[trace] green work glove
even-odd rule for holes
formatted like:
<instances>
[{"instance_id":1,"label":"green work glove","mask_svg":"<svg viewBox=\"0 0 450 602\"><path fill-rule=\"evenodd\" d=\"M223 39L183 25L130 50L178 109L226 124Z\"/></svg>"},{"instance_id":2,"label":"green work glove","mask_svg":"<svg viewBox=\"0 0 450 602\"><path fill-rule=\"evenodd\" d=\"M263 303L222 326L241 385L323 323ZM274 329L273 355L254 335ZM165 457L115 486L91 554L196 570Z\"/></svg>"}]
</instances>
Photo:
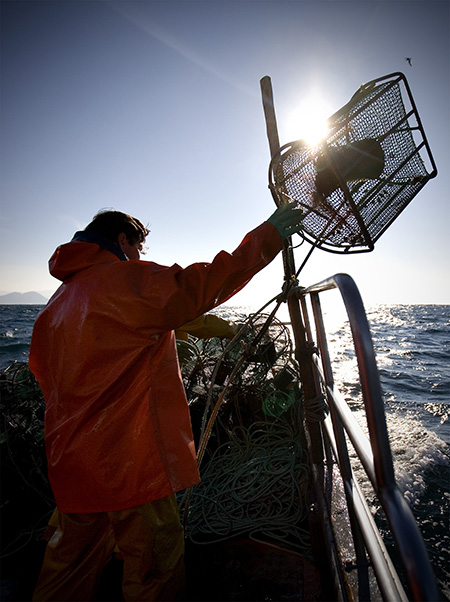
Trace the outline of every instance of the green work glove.
<instances>
[{"instance_id":1,"label":"green work glove","mask_svg":"<svg viewBox=\"0 0 450 602\"><path fill-rule=\"evenodd\" d=\"M302 228L302 221L303 215L302 210L297 207L296 203L286 203L277 208L276 210L267 221L271 223L277 230L283 239L288 237L295 233L299 232Z\"/></svg>"}]
</instances>

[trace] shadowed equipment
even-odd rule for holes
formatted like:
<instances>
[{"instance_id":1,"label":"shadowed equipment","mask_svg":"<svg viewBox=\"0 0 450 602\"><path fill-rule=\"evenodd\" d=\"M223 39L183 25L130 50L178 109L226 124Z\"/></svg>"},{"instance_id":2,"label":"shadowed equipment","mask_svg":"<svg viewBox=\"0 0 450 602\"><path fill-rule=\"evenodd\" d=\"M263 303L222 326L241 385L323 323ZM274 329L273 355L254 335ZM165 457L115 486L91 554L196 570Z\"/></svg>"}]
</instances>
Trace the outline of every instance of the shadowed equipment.
<instances>
[{"instance_id":1,"label":"shadowed equipment","mask_svg":"<svg viewBox=\"0 0 450 602\"><path fill-rule=\"evenodd\" d=\"M383 170L385 161L384 152L379 142L373 139L364 139L341 147L325 148L324 153L317 158L316 165L317 174L315 183L318 196L327 197L341 186L341 178L346 182L379 178Z\"/></svg>"}]
</instances>

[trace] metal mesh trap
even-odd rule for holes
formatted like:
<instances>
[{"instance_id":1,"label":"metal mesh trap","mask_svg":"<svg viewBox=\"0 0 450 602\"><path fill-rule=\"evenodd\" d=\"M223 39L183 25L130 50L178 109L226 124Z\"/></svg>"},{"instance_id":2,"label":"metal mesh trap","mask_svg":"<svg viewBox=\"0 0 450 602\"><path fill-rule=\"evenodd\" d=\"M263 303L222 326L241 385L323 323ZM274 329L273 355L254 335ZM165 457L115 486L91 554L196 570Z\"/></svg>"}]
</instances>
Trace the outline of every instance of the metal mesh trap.
<instances>
[{"instance_id":1,"label":"metal mesh trap","mask_svg":"<svg viewBox=\"0 0 450 602\"><path fill-rule=\"evenodd\" d=\"M347 104L328 119L328 138L315 147L309 146L302 140L285 144L272 158L269 171L269 185L277 205L295 201L304 213L302 236L317 247L335 253L363 252L372 250L375 242L392 223L427 182L437 175L437 170L406 79L402 73L394 73L362 85Z\"/></svg>"}]
</instances>

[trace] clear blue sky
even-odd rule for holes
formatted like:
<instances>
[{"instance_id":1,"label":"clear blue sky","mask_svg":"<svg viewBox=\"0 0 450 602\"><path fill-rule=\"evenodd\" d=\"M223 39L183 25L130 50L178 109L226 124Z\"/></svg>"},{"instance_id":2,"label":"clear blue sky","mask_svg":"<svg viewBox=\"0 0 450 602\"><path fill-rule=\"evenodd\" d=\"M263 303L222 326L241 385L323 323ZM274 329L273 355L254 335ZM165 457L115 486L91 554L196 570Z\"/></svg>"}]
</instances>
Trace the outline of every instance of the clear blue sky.
<instances>
[{"instance_id":1,"label":"clear blue sky","mask_svg":"<svg viewBox=\"0 0 450 602\"><path fill-rule=\"evenodd\" d=\"M247 232L267 218L276 209L267 186L269 155L259 87L260 77L271 76L281 144L303 137L292 125L291 113L312 97L325 106L329 115L345 104L363 82L400 70L408 77L439 171L375 245L374 252L345 257L316 250L303 271L301 284L309 285L337 272L348 272L358 284L366 303L450 303L449 96L449 1L424 0L202 1L4 1L2 8L1 261L0 292L55 290L58 284L47 272L47 262L55 247L69 240L75 231L84 227L99 209L110 207L133 214L151 227L146 258L165 264L210 261L220 249L233 250ZM236 303L258 306L278 293L283 282L280 257L235 298ZM302 263L308 244L298 250L297 264ZM404 58L412 56L412 67Z\"/></svg>"}]
</instances>

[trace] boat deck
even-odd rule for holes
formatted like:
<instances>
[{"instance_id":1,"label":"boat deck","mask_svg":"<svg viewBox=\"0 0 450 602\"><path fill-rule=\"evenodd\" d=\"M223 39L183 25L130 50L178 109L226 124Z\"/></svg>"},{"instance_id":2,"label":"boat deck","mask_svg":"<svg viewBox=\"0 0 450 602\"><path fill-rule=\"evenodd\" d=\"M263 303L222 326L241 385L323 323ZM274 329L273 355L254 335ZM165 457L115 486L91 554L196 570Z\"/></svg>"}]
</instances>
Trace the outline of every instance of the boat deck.
<instances>
[{"instance_id":1,"label":"boat deck","mask_svg":"<svg viewBox=\"0 0 450 602\"><path fill-rule=\"evenodd\" d=\"M281 549L274 546L249 540L231 540L219 544L197 545L188 545L186 552L188 593L187 598L188 602L217 601L296 601L307 600L311 602L333 598L332 593L322 590L326 580L322 579L318 568L309 560L296 553Z\"/></svg>"}]
</instances>

